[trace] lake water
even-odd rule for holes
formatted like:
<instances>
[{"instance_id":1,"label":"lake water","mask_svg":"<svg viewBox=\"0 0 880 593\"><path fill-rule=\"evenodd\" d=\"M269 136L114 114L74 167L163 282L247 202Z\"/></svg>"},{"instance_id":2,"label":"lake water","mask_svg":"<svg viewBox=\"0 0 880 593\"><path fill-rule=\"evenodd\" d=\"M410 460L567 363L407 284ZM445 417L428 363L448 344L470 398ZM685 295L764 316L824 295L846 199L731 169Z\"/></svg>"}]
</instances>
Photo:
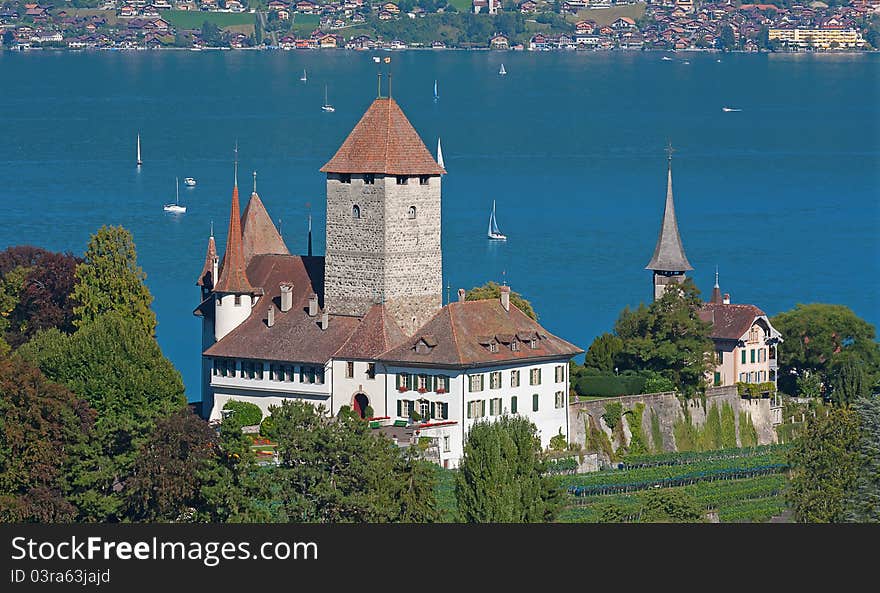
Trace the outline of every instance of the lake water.
<instances>
[{"instance_id":1,"label":"lake water","mask_svg":"<svg viewBox=\"0 0 880 593\"><path fill-rule=\"evenodd\" d=\"M443 182L444 283L455 289L503 279L533 302L546 329L586 348L597 334L610 330L622 307L651 299L650 273L644 270L655 244L664 202L667 138L674 144L674 183L678 221L695 280L707 296L718 264L722 288L735 302L756 304L772 315L803 302L843 303L876 325L880 319L880 55L749 55L677 54L668 62L657 53L416 52L380 53L392 57L393 94L433 153L440 134L448 173ZM252 170L258 170L258 191L293 252L305 252L307 205L314 214L316 254L324 253L324 176L319 172L376 95L376 69L370 54L342 52L194 52L0 53L0 196L4 211L0 247L25 243L82 254L91 233L104 224L121 224L132 230L158 317L158 340L183 375L190 400L199 400L200 321L191 314L200 297L195 281L203 262L210 221L214 221L218 245L225 245L235 139L239 141L243 198L249 194ZM195 176L198 186L179 190L188 213L179 217L162 212L162 204L174 199L174 177ZM488 243L484 235L493 198L507 244ZM135 168L135 137L141 133L144 167ZM336 113L321 112L325 83ZM433 80L438 80L440 100L433 102ZM509 75L496 75L502 61ZM305 67L309 82L298 81Z\"/></svg>"}]
</instances>

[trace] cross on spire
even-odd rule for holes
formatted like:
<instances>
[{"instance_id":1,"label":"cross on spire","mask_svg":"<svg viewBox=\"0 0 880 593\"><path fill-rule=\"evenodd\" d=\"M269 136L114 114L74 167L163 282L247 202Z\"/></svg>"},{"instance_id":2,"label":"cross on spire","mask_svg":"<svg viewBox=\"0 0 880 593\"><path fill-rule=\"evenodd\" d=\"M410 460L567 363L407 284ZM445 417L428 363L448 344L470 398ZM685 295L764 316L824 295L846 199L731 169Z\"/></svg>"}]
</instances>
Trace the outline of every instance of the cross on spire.
<instances>
[{"instance_id":1,"label":"cross on spire","mask_svg":"<svg viewBox=\"0 0 880 593\"><path fill-rule=\"evenodd\" d=\"M671 141L668 140L667 146L665 150L667 154L668 160L671 163L673 153L676 151L672 146Z\"/></svg>"}]
</instances>

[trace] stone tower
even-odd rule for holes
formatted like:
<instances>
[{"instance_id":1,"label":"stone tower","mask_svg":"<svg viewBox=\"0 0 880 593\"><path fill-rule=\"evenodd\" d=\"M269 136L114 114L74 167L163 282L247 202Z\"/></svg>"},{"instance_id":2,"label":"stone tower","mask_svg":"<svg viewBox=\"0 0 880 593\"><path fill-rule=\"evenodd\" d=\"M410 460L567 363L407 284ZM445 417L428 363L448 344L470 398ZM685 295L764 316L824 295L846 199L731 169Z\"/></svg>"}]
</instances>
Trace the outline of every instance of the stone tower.
<instances>
[{"instance_id":1,"label":"stone tower","mask_svg":"<svg viewBox=\"0 0 880 593\"><path fill-rule=\"evenodd\" d=\"M378 97L370 106L334 156L321 169L327 176L327 209L324 307L330 314L363 316L373 303L384 303L389 314L410 335L442 307L441 202L441 175L446 172L434 159L396 102L390 97Z\"/></svg>"},{"instance_id":2,"label":"stone tower","mask_svg":"<svg viewBox=\"0 0 880 593\"><path fill-rule=\"evenodd\" d=\"M685 272L693 269L689 263L685 254L678 229L675 213L672 185L671 160L672 150L671 145L668 150L668 174L666 199L662 223L652 259L645 268L653 272L653 297L655 301L663 295L668 285L675 283L682 283L685 278Z\"/></svg>"}]
</instances>

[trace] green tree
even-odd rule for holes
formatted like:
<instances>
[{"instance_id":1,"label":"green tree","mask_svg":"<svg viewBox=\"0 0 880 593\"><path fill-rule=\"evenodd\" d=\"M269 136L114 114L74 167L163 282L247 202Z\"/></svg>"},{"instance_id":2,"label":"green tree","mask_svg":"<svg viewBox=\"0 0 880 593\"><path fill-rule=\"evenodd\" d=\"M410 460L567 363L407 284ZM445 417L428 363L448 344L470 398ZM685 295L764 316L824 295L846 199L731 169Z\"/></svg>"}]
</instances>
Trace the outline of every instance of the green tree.
<instances>
[{"instance_id":1,"label":"green tree","mask_svg":"<svg viewBox=\"0 0 880 593\"><path fill-rule=\"evenodd\" d=\"M73 323L78 327L82 327L107 312L116 311L132 319L150 335L154 334L156 323L155 315L150 308L152 296L144 283L146 275L138 265L135 246L131 233L123 227L103 226L92 236L86 251L84 261L77 267L76 276L78 282L72 295L77 304L74 308L76 319Z\"/></svg>"},{"instance_id":2,"label":"green tree","mask_svg":"<svg viewBox=\"0 0 880 593\"><path fill-rule=\"evenodd\" d=\"M799 376L806 371L818 372L824 380L837 360L855 356L865 362L865 369L871 386L876 385L880 369L880 346L877 342L874 326L860 318L846 306L814 303L806 305L799 304L792 310L781 313L772 319L772 323L782 334L785 341L779 345L779 379L790 376Z\"/></svg>"},{"instance_id":3,"label":"green tree","mask_svg":"<svg viewBox=\"0 0 880 593\"><path fill-rule=\"evenodd\" d=\"M678 489L665 488L665 489L650 490L646 493L641 511L641 522L656 523L695 523L704 522L703 514L698 504L692 496Z\"/></svg>"},{"instance_id":4,"label":"green tree","mask_svg":"<svg viewBox=\"0 0 880 593\"><path fill-rule=\"evenodd\" d=\"M545 465L541 459L541 449L536 427L526 418L519 416L504 416L493 422L476 422L468 433L455 485L455 491L462 520L469 523L550 522L556 516L560 502L560 493L551 480L543 475Z\"/></svg>"},{"instance_id":5,"label":"green tree","mask_svg":"<svg viewBox=\"0 0 880 593\"><path fill-rule=\"evenodd\" d=\"M615 359L620 353L623 347L623 341L618 337L610 333L606 332L597 337L589 347L586 353L583 367L595 369L599 371L610 373L614 371Z\"/></svg>"},{"instance_id":6,"label":"green tree","mask_svg":"<svg viewBox=\"0 0 880 593\"><path fill-rule=\"evenodd\" d=\"M466 300L471 301L475 300L494 299L500 298L501 290L501 286L494 282L490 281L482 286L472 288L466 292ZM537 320L537 316L530 302L526 300L517 292L511 291L510 296L510 303L515 306L532 319Z\"/></svg>"},{"instance_id":7,"label":"green tree","mask_svg":"<svg viewBox=\"0 0 880 593\"><path fill-rule=\"evenodd\" d=\"M803 397L816 398L821 397L823 385L821 374L817 372L808 370L803 370L796 380L797 394Z\"/></svg>"},{"instance_id":8,"label":"green tree","mask_svg":"<svg viewBox=\"0 0 880 593\"><path fill-rule=\"evenodd\" d=\"M851 403L858 399L870 396L871 390L865 368L867 365L860 359L856 357L849 357L839 361L832 367L830 380L831 388L830 398L835 404L842 405Z\"/></svg>"},{"instance_id":9,"label":"green tree","mask_svg":"<svg viewBox=\"0 0 880 593\"><path fill-rule=\"evenodd\" d=\"M853 404L853 409L859 417L860 433L858 449L860 460L855 486L850 492L846 502L846 520L853 522L867 522L876 523L880 522L880 398L872 397L859 400Z\"/></svg>"},{"instance_id":10,"label":"green tree","mask_svg":"<svg viewBox=\"0 0 880 593\"><path fill-rule=\"evenodd\" d=\"M141 323L118 312L110 312L79 328L72 336L54 329L41 332L17 351L38 366L48 378L66 386L91 406L98 415L89 449L76 463L73 495L83 520L114 521L120 519L126 477L130 476L137 449L153 430L158 419L186 405L181 375L163 355L155 339L146 333Z\"/></svg>"},{"instance_id":11,"label":"green tree","mask_svg":"<svg viewBox=\"0 0 880 593\"><path fill-rule=\"evenodd\" d=\"M722 406L721 415L721 448L725 449L737 447L735 416L733 408L730 403L724 402Z\"/></svg>"},{"instance_id":12,"label":"green tree","mask_svg":"<svg viewBox=\"0 0 880 593\"><path fill-rule=\"evenodd\" d=\"M711 326L699 318L699 312L702 305L698 290L689 278L682 284L670 284L661 298L647 306L641 305L636 310L624 309L615 325L615 333L624 343L617 362L621 370L652 371L672 381L676 388L688 398L705 389L705 374L709 367L709 353L714 349L709 334Z\"/></svg>"},{"instance_id":13,"label":"green tree","mask_svg":"<svg viewBox=\"0 0 880 593\"><path fill-rule=\"evenodd\" d=\"M2 36L2 45L5 47L10 47L14 44L15 39L14 35L10 29L6 29Z\"/></svg>"},{"instance_id":14,"label":"green tree","mask_svg":"<svg viewBox=\"0 0 880 593\"><path fill-rule=\"evenodd\" d=\"M205 474L217 460L218 450L218 435L207 423L185 407L160 420L147 440L139 447L131 476L127 481L125 490L127 510L125 514L128 519L147 522L192 520L196 509L202 506L201 493L202 480Z\"/></svg>"},{"instance_id":15,"label":"green tree","mask_svg":"<svg viewBox=\"0 0 880 593\"><path fill-rule=\"evenodd\" d=\"M805 429L795 441L787 456L792 467L787 498L798 522L842 522L845 518L845 506L849 494L855 487L859 464L859 415L849 407L834 407L825 415L810 419Z\"/></svg>"},{"instance_id":16,"label":"green tree","mask_svg":"<svg viewBox=\"0 0 880 593\"><path fill-rule=\"evenodd\" d=\"M342 409L335 419L327 417L323 407L297 401L285 401L282 405L271 410L278 449L280 465L272 470L271 481L278 486L273 495L275 520L298 522L332 523L343 522L433 522L439 518L435 496L436 473L428 463L419 459L411 447L404 452L383 435L376 435L360 417L348 408Z\"/></svg>"},{"instance_id":17,"label":"green tree","mask_svg":"<svg viewBox=\"0 0 880 593\"><path fill-rule=\"evenodd\" d=\"M718 49L727 50L735 49L736 44L735 35L732 27L728 24L723 24L721 27L721 31L716 42Z\"/></svg>"},{"instance_id":18,"label":"green tree","mask_svg":"<svg viewBox=\"0 0 880 593\"><path fill-rule=\"evenodd\" d=\"M220 29L217 25L206 20L203 23L200 30L201 32L201 39L208 47L214 47L222 45L223 41Z\"/></svg>"},{"instance_id":19,"label":"green tree","mask_svg":"<svg viewBox=\"0 0 880 593\"><path fill-rule=\"evenodd\" d=\"M49 381L36 369L17 357L4 357L0 362L0 522L71 522L77 517L76 508L69 500L72 461L87 450L88 437L94 422L94 414L87 403L62 386Z\"/></svg>"},{"instance_id":20,"label":"green tree","mask_svg":"<svg viewBox=\"0 0 880 593\"><path fill-rule=\"evenodd\" d=\"M257 405L249 402L234 400L228 400L222 410L231 411L231 415L236 415L242 426L251 426L260 424L262 420L263 416L262 412Z\"/></svg>"}]
</instances>

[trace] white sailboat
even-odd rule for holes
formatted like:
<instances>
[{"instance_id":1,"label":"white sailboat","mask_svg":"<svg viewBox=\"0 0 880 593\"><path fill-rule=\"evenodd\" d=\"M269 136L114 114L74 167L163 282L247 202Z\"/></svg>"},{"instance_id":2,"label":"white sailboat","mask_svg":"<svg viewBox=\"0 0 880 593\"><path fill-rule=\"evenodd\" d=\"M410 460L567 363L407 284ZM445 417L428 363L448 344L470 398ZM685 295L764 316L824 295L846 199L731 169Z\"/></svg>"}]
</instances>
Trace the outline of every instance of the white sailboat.
<instances>
[{"instance_id":1,"label":"white sailboat","mask_svg":"<svg viewBox=\"0 0 880 593\"><path fill-rule=\"evenodd\" d=\"M167 212L178 213L186 213L186 207L179 205L179 178L176 177L176 199L175 203L167 204L164 205L163 210Z\"/></svg>"},{"instance_id":2,"label":"white sailboat","mask_svg":"<svg viewBox=\"0 0 880 593\"><path fill-rule=\"evenodd\" d=\"M306 70L304 69L302 77L301 76L300 81L305 82L307 81L307 77Z\"/></svg>"},{"instance_id":3,"label":"white sailboat","mask_svg":"<svg viewBox=\"0 0 880 593\"><path fill-rule=\"evenodd\" d=\"M441 167L445 168L440 140L439 136L438 138L437 149L437 162Z\"/></svg>"},{"instance_id":4,"label":"white sailboat","mask_svg":"<svg viewBox=\"0 0 880 593\"><path fill-rule=\"evenodd\" d=\"M322 105L322 110L326 112L334 112L335 108L331 105L328 103L327 96L327 87L325 84L325 99L323 107Z\"/></svg>"},{"instance_id":5,"label":"white sailboat","mask_svg":"<svg viewBox=\"0 0 880 593\"><path fill-rule=\"evenodd\" d=\"M433 98L435 102L439 99L437 81L435 78L434 85L434 94Z\"/></svg>"},{"instance_id":6,"label":"white sailboat","mask_svg":"<svg viewBox=\"0 0 880 593\"><path fill-rule=\"evenodd\" d=\"M136 162L137 166L142 166L141 149L139 134L137 136L137 160Z\"/></svg>"},{"instance_id":7,"label":"white sailboat","mask_svg":"<svg viewBox=\"0 0 880 593\"><path fill-rule=\"evenodd\" d=\"M503 64L502 62L499 72L499 75L506 75L507 73Z\"/></svg>"},{"instance_id":8,"label":"white sailboat","mask_svg":"<svg viewBox=\"0 0 880 593\"><path fill-rule=\"evenodd\" d=\"M502 234L498 226L496 221L495 210L495 202L493 199L493 204L488 227L488 238L492 240L497 240L506 241L507 238L506 235Z\"/></svg>"}]
</instances>

